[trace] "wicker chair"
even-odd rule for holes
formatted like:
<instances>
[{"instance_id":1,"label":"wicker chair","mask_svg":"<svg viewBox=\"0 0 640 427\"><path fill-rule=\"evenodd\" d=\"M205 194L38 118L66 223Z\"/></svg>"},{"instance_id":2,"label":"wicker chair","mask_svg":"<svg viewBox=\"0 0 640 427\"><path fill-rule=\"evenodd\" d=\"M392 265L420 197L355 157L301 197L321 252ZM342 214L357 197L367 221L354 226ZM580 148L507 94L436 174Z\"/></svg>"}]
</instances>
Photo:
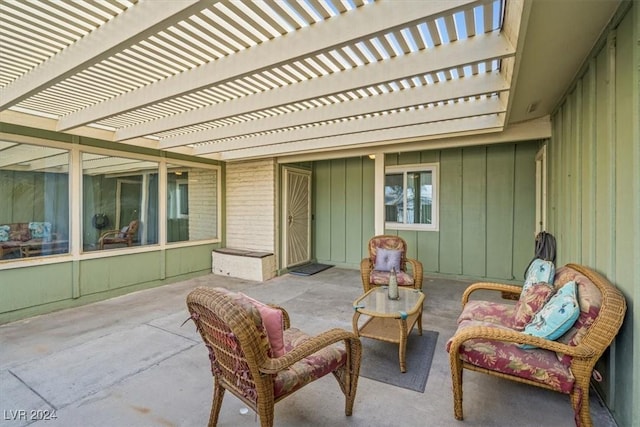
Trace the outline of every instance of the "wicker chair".
<instances>
[{"instance_id":1,"label":"wicker chair","mask_svg":"<svg viewBox=\"0 0 640 427\"><path fill-rule=\"evenodd\" d=\"M458 320L459 324L457 331L447 344L450 360L453 389L455 419L463 420L462 395L462 380L463 368L568 394L575 413L575 421L577 426L592 426L589 403L589 385L595 364L617 334L623 321L626 309L625 299L620 291L599 274L589 268L570 263L556 271L554 287L558 289L570 281L575 281L578 287L579 317L573 326L566 334L554 341L528 335L509 327L509 318L514 312L512 304L497 303L470 299L472 293L479 290L489 290L501 292L520 293L522 286L493 283L476 283L467 288L462 296L463 311ZM519 344L528 344L538 348L524 349Z\"/></svg>"},{"instance_id":2,"label":"wicker chair","mask_svg":"<svg viewBox=\"0 0 640 427\"><path fill-rule=\"evenodd\" d=\"M137 236L139 225L139 220L132 220L129 225L120 230L117 229L113 230L108 230L101 233L99 240L99 246L101 250L108 244L125 244L130 247L133 243Z\"/></svg>"},{"instance_id":3,"label":"wicker chair","mask_svg":"<svg viewBox=\"0 0 640 427\"><path fill-rule=\"evenodd\" d=\"M376 286L383 286L388 285L389 272L375 271L377 250L381 248L401 251L400 269L397 273L398 283L399 286L406 286L421 290L423 278L423 267L421 262L414 259L407 258L407 245L405 240L398 236L392 235L380 235L372 237L368 244L368 252L369 256L361 261L360 268L364 293ZM411 267L409 271L407 268L407 264Z\"/></svg>"},{"instance_id":4,"label":"wicker chair","mask_svg":"<svg viewBox=\"0 0 640 427\"><path fill-rule=\"evenodd\" d=\"M289 316L282 307L271 306L282 311L285 354L276 358L270 357L270 346L259 314L251 303L247 303L245 296L220 288L199 287L190 292L187 298L187 306L194 322L208 349L214 381L214 390L209 422L209 426L216 426L225 391L230 391L258 414L262 427L272 426L274 421L274 405L281 400L307 384L329 373L335 376L346 399L345 412L348 416L352 414L360 366L361 352L361 342L353 333L340 329L332 329L312 337L290 326Z\"/></svg>"}]
</instances>

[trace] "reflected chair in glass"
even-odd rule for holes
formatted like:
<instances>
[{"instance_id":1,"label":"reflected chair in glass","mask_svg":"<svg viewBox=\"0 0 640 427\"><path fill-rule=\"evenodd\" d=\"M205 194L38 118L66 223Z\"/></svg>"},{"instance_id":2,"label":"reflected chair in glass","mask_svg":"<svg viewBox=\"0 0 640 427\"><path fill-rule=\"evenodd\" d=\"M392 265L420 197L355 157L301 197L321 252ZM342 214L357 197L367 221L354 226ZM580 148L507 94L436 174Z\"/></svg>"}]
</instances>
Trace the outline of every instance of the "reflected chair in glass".
<instances>
[{"instance_id":1,"label":"reflected chair in glass","mask_svg":"<svg viewBox=\"0 0 640 427\"><path fill-rule=\"evenodd\" d=\"M99 239L99 246L101 250L108 244L126 244L129 248L136 239L139 226L139 220L132 220L129 225L121 229L109 230L102 232Z\"/></svg>"}]
</instances>

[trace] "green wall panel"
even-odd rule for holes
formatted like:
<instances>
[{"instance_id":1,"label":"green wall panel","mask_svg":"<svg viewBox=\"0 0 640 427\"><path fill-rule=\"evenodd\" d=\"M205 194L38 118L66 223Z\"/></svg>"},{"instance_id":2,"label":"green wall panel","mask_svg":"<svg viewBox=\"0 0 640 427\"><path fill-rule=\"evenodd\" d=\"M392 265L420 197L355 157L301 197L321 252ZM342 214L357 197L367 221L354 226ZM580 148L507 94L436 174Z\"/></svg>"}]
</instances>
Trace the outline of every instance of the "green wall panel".
<instances>
[{"instance_id":1,"label":"green wall panel","mask_svg":"<svg viewBox=\"0 0 640 427\"><path fill-rule=\"evenodd\" d=\"M0 292L2 296L0 300L0 313L9 312L26 308L64 300L72 298L72 262L35 266L28 268L19 268L0 271Z\"/></svg>"},{"instance_id":2,"label":"green wall panel","mask_svg":"<svg viewBox=\"0 0 640 427\"><path fill-rule=\"evenodd\" d=\"M331 237L329 233L331 226L331 189L330 185L331 175L331 165L330 161L315 162L312 179L314 191L313 190L314 222L314 229L313 238L314 246L311 251L318 260L331 260Z\"/></svg>"},{"instance_id":3,"label":"green wall panel","mask_svg":"<svg viewBox=\"0 0 640 427\"><path fill-rule=\"evenodd\" d=\"M362 162L361 158L351 158L346 160L345 197L347 202L345 216L346 221L345 240L345 261L349 264L358 264L361 260L361 238L362 234L361 223L363 208L362 201L363 197L362 186Z\"/></svg>"},{"instance_id":4,"label":"green wall panel","mask_svg":"<svg viewBox=\"0 0 640 427\"><path fill-rule=\"evenodd\" d=\"M474 147L459 149L424 151L385 155L385 165L439 163L440 231L385 230L385 233L399 235L406 240L409 248L408 255L421 261L426 272L478 278L490 277L508 280L519 278L533 255L535 223L535 156L539 145L537 142ZM352 268L358 268L359 260L367 254L366 246L374 231L374 162L365 157L352 159L319 161L315 163L313 204L316 208L316 221L314 231L314 252L318 260ZM358 232L361 250L354 243L358 238ZM490 241L495 247L488 247Z\"/></svg>"},{"instance_id":5,"label":"green wall panel","mask_svg":"<svg viewBox=\"0 0 640 427\"><path fill-rule=\"evenodd\" d=\"M516 278L512 269L513 251L514 247L513 234L514 172L515 145L497 145L488 147L487 152L487 277L511 279ZM525 243L533 246L534 239L531 233L532 238ZM521 244L525 242L517 242Z\"/></svg>"},{"instance_id":6,"label":"green wall panel","mask_svg":"<svg viewBox=\"0 0 640 427\"><path fill-rule=\"evenodd\" d=\"M462 247L463 273L466 275L484 277L486 273L487 206L486 163L486 147L473 147L463 149L463 171L462 224L462 232L463 238Z\"/></svg>"},{"instance_id":7,"label":"green wall panel","mask_svg":"<svg viewBox=\"0 0 640 427\"><path fill-rule=\"evenodd\" d=\"M640 401L640 371L638 367L640 348L637 332L640 327L640 314L634 306L640 295L640 183L640 86L640 60L640 6L636 1L623 5L631 11L620 17L619 26L610 28L597 46L576 83L552 118L552 138L549 144L550 161L549 180L551 187L549 198L551 231L558 239L558 265L576 261L596 269L621 290L627 299L628 310L622 327L614 342L597 363L596 368L603 376L604 381L594 384L620 426L632 426L640 417L640 407L634 403Z\"/></svg>"},{"instance_id":8,"label":"green wall panel","mask_svg":"<svg viewBox=\"0 0 640 427\"><path fill-rule=\"evenodd\" d=\"M135 253L105 258L86 260L82 261L80 265L80 284L81 294L85 295L129 286L142 283L149 282L160 279L160 261L159 259L161 252L152 252Z\"/></svg>"},{"instance_id":9,"label":"green wall panel","mask_svg":"<svg viewBox=\"0 0 640 427\"><path fill-rule=\"evenodd\" d=\"M331 190L330 202L331 210L330 216L331 226L330 230L331 240L330 251L331 259L343 264L346 260L346 237L345 239L347 222L346 215L346 200L345 196L346 190L346 161L342 159L331 160L330 186Z\"/></svg>"},{"instance_id":10,"label":"green wall panel","mask_svg":"<svg viewBox=\"0 0 640 427\"><path fill-rule=\"evenodd\" d=\"M452 149L443 151L440 157L440 188L439 192L440 200L439 208L440 212L439 226L440 230L440 265L439 272L457 275L462 274L462 149Z\"/></svg>"},{"instance_id":11,"label":"green wall panel","mask_svg":"<svg viewBox=\"0 0 640 427\"><path fill-rule=\"evenodd\" d=\"M207 245L191 246L171 249L167 249L165 253L165 265L166 277L170 278L192 273L197 272L206 272L211 271L212 262L211 253L214 248L219 247L219 244L209 244Z\"/></svg>"}]
</instances>

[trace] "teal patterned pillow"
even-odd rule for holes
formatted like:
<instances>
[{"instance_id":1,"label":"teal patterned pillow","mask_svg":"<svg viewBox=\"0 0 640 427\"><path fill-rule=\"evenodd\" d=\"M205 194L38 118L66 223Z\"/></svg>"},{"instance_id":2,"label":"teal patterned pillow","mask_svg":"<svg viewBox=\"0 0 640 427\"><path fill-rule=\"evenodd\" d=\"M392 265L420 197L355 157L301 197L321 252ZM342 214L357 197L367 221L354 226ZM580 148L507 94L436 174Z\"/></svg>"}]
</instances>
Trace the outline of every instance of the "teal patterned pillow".
<instances>
[{"instance_id":1,"label":"teal patterned pillow","mask_svg":"<svg viewBox=\"0 0 640 427\"><path fill-rule=\"evenodd\" d=\"M29 222L29 228L32 238L37 239L35 238L43 239L47 240L51 238L51 224L48 222Z\"/></svg>"},{"instance_id":2,"label":"teal patterned pillow","mask_svg":"<svg viewBox=\"0 0 640 427\"><path fill-rule=\"evenodd\" d=\"M544 282L543 283L553 284L555 273L555 266L553 262L544 260L538 258L533 261L527 270L527 274L523 288L523 291L533 284Z\"/></svg>"},{"instance_id":3,"label":"teal patterned pillow","mask_svg":"<svg viewBox=\"0 0 640 427\"><path fill-rule=\"evenodd\" d=\"M529 335L536 336L550 340L555 340L565 334L573 325L580 314L580 308L577 297L577 287L575 281L570 281L559 289L533 318L531 322L525 326L524 333ZM534 348L533 346L523 345L522 348Z\"/></svg>"},{"instance_id":4,"label":"teal patterned pillow","mask_svg":"<svg viewBox=\"0 0 640 427\"><path fill-rule=\"evenodd\" d=\"M0 225L0 242L5 242L9 240L10 226L8 225Z\"/></svg>"}]
</instances>

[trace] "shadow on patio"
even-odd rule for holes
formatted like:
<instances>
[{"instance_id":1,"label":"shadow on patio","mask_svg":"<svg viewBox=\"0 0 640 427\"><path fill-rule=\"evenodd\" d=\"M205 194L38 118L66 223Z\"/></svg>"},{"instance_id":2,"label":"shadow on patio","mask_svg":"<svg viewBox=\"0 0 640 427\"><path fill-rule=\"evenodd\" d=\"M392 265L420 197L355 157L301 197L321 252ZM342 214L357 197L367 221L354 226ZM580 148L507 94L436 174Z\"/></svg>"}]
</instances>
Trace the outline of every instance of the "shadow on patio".
<instances>
[{"instance_id":1,"label":"shadow on patio","mask_svg":"<svg viewBox=\"0 0 640 427\"><path fill-rule=\"evenodd\" d=\"M135 293L81 307L32 318L1 326L0 393L1 426L20 426L32 424L34 415L55 412L57 419L33 423L53 426L199 426L207 424L211 402L212 382L207 353L192 322L181 325L188 317L185 302L186 294L196 286L222 286L243 292L257 299L284 306L290 314L292 326L314 334L336 326L351 330L352 303L362 292L359 271L333 268L309 277L286 275L261 283L210 275ZM464 393L465 422L454 420L448 356L444 348L447 339L454 333L462 292L469 283L425 276L424 329L438 331L439 337L425 392L420 393L360 377L353 416L345 418L343 397L331 375L318 380L275 406L275 426L408 426L415 425L444 426L573 426L574 420L568 396L472 372L465 372ZM227 392L220 416L219 426L255 426L259 424L253 413L241 415L242 402ZM615 426L614 422L592 392L591 410L594 426Z\"/></svg>"}]
</instances>

